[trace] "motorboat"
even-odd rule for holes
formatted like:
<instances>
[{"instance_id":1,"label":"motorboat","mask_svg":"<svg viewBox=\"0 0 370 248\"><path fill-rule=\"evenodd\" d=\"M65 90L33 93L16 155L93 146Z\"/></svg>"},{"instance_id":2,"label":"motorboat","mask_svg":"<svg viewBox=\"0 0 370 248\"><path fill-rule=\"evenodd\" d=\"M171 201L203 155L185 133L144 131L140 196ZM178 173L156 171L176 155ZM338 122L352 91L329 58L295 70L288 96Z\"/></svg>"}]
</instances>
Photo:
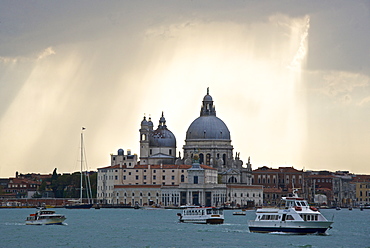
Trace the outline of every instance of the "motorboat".
<instances>
[{"instance_id":1,"label":"motorboat","mask_svg":"<svg viewBox=\"0 0 370 248\"><path fill-rule=\"evenodd\" d=\"M233 215L246 215L246 212L244 211L237 211L233 212Z\"/></svg>"},{"instance_id":2,"label":"motorboat","mask_svg":"<svg viewBox=\"0 0 370 248\"><path fill-rule=\"evenodd\" d=\"M182 213L178 213L180 223L181 222L187 223L206 224L223 224L224 220L224 217L223 210L219 208L213 207L189 207L182 210Z\"/></svg>"},{"instance_id":3,"label":"motorboat","mask_svg":"<svg viewBox=\"0 0 370 248\"><path fill-rule=\"evenodd\" d=\"M276 208L265 208L257 209L256 214L256 219L248 221L249 228L250 232L278 232L302 234L308 234L313 233L324 234L327 230L331 228L332 221L328 221L320 212L317 208L311 206L302 198L298 197L296 188L293 191L293 197L282 197L280 207Z\"/></svg>"},{"instance_id":4,"label":"motorboat","mask_svg":"<svg viewBox=\"0 0 370 248\"><path fill-rule=\"evenodd\" d=\"M56 214L55 211L49 210L48 211L45 207L41 207L35 212L37 213L31 214L26 219L26 225L52 225L63 224L63 222L66 218L64 215L60 214Z\"/></svg>"}]
</instances>

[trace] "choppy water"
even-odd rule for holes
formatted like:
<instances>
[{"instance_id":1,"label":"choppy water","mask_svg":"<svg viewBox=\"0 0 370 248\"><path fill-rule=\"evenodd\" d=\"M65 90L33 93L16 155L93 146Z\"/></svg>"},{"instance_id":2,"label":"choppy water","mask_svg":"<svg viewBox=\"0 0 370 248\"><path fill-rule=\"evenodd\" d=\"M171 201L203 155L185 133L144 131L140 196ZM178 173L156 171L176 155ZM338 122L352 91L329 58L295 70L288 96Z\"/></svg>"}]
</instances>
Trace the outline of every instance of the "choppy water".
<instances>
[{"instance_id":1,"label":"choppy water","mask_svg":"<svg viewBox=\"0 0 370 248\"><path fill-rule=\"evenodd\" d=\"M231 211L225 211L225 224L219 225L207 225L183 223L178 223L176 214L180 210L145 210L123 209L92 209L88 210L62 209L57 208L55 212L65 214L67 218L66 225L36 226L24 225L24 219L36 209L0 209L0 247L370 247L370 210L361 211L357 208L351 211L344 209L339 211L333 210L321 210L328 219L334 219L333 229L329 230L325 236L319 235L307 235L269 234L252 233L248 232L247 220L254 219L255 215L254 211L247 211L247 216L233 216Z\"/></svg>"}]
</instances>

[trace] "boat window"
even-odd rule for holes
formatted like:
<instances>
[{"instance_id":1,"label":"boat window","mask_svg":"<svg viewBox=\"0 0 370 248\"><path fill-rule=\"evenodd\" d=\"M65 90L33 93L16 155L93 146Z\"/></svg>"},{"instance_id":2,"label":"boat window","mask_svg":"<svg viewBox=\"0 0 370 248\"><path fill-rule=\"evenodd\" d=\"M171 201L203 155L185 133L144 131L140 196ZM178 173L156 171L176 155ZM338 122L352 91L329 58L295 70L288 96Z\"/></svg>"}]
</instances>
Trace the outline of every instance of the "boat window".
<instances>
[{"instance_id":1,"label":"boat window","mask_svg":"<svg viewBox=\"0 0 370 248\"><path fill-rule=\"evenodd\" d=\"M211 214L212 209L211 211L211 209L207 209L207 215Z\"/></svg>"},{"instance_id":2,"label":"boat window","mask_svg":"<svg viewBox=\"0 0 370 248\"><path fill-rule=\"evenodd\" d=\"M306 202L302 201L301 204L303 206L307 206Z\"/></svg>"},{"instance_id":3,"label":"boat window","mask_svg":"<svg viewBox=\"0 0 370 248\"><path fill-rule=\"evenodd\" d=\"M301 203L297 201L296 204L297 206L301 206Z\"/></svg>"},{"instance_id":4,"label":"boat window","mask_svg":"<svg viewBox=\"0 0 370 248\"><path fill-rule=\"evenodd\" d=\"M286 220L294 220L294 217L291 215L287 215Z\"/></svg>"}]
</instances>

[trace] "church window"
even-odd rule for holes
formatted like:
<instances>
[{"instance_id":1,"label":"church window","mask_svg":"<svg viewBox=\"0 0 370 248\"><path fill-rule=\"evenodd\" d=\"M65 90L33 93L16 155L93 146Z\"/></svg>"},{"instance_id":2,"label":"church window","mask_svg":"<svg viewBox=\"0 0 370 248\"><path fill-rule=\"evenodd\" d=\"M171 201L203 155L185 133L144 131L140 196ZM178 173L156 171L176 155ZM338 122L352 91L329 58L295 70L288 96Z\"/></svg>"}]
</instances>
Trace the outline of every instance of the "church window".
<instances>
[{"instance_id":1,"label":"church window","mask_svg":"<svg viewBox=\"0 0 370 248\"><path fill-rule=\"evenodd\" d=\"M175 176L171 176L173 177L170 179L175 180Z\"/></svg>"},{"instance_id":2,"label":"church window","mask_svg":"<svg viewBox=\"0 0 370 248\"><path fill-rule=\"evenodd\" d=\"M152 155L152 149L150 149L150 155Z\"/></svg>"},{"instance_id":3,"label":"church window","mask_svg":"<svg viewBox=\"0 0 370 248\"><path fill-rule=\"evenodd\" d=\"M156 180L156 175L153 175L153 180Z\"/></svg>"},{"instance_id":4,"label":"church window","mask_svg":"<svg viewBox=\"0 0 370 248\"><path fill-rule=\"evenodd\" d=\"M204 156L201 152L201 154L199 154L199 163L202 164L203 164L204 160Z\"/></svg>"},{"instance_id":5,"label":"church window","mask_svg":"<svg viewBox=\"0 0 370 248\"><path fill-rule=\"evenodd\" d=\"M141 139L142 141L146 140L146 134L142 134Z\"/></svg>"},{"instance_id":6,"label":"church window","mask_svg":"<svg viewBox=\"0 0 370 248\"><path fill-rule=\"evenodd\" d=\"M211 156L212 155L208 153L206 156L206 165L210 165Z\"/></svg>"},{"instance_id":7,"label":"church window","mask_svg":"<svg viewBox=\"0 0 370 248\"><path fill-rule=\"evenodd\" d=\"M181 175L181 182L185 182L184 181L185 176L183 175Z\"/></svg>"},{"instance_id":8,"label":"church window","mask_svg":"<svg viewBox=\"0 0 370 248\"><path fill-rule=\"evenodd\" d=\"M226 165L226 154L223 154L223 165Z\"/></svg>"},{"instance_id":9,"label":"church window","mask_svg":"<svg viewBox=\"0 0 370 248\"><path fill-rule=\"evenodd\" d=\"M162 179L165 180L165 176L162 176Z\"/></svg>"},{"instance_id":10,"label":"church window","mask_svg":"<svg viewBox=\"0 0 370 248\"><path fill-rule=\"evenodd\" d=\"M198 184L198 176L194 176L194 184Z\"/></svg>"},{"instance_id":11,"label":"church window","mask_svg":"<svg viewBox=\"0 0 370 248\"><path fill-rule=\"evenodd\" d=\"M169 155L172 155L172 149L169 149Z\"/></svg>"}]
</instances>

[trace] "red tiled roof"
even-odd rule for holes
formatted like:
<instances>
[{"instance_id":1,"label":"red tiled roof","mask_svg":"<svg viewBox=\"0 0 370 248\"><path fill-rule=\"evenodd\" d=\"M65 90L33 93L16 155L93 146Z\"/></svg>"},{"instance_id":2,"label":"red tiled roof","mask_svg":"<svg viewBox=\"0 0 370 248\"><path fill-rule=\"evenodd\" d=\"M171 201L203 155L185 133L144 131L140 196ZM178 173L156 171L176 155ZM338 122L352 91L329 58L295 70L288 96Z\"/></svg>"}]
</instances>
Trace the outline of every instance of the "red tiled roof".
<instances>
[{"instance_id":1,"label":"red tiled roof","mask_svg":"<svg viewBox=\"0 0 370 248\"><path fill-rule=\"evenodd\" d=\"M277 169L270 168L265 166L261 167L257 168L259 169L253 170L253 172L263 172L261 173L268 172L280 173L285 172L291 172L296 173L303 172L303 170L299 170L295 169L292 167L280 167Z\"/></svg>"},{"instance_id":2,"label":"red tiled roof","mask_svg":"<svg viewBox=\"0 0 370 248\"><path fill-rule=\"evenodd\" d=\"M356 175L353 179L354 182L370 182L370 175Z\"/></svg>"}]
</instances>

